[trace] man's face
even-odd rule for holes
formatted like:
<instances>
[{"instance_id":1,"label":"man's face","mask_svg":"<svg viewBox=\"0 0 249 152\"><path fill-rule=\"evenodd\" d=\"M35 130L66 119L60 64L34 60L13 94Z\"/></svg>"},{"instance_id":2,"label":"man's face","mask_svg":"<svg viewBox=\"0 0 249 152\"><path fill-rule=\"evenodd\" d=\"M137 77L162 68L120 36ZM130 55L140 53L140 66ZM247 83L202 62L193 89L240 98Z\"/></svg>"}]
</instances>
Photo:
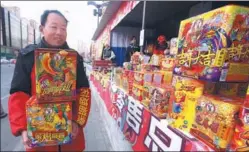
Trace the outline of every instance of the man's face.
<instances>
[{"instance_id":1,"label":"man's face","mask_svg":"<svg viewBox=\"0 0 249 152\"><path fill-rule=\"evenodd\" d=\"M54 47L57 47L63 45L65 43L67 35L67 24L65 19L61 16L55 13L50 13L47 18L47 20L45 24L45 26L41 26L40 29L41 32L44 36L46 42L50 45Z\"/></svg>"}]
</instances>

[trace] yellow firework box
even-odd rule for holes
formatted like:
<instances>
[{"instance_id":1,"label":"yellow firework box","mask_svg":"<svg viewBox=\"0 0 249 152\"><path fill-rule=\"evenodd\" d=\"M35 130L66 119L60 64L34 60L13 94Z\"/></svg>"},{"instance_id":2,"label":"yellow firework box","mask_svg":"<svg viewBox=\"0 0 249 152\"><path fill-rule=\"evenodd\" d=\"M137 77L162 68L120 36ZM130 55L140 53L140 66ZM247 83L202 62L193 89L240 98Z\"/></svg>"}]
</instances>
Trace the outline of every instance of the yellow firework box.
<instances>
[{"instance_id":1,"label":"yellow firework box","mask_svg":"<svg viewBox=\"0 0 249 152\"><path fill-rule=\"evenodd\" d=\"M205 95L205 96L200 97L196 106L196 115L195 120L192 126L190 133L199 139L204 142L212 148L216 150L226 150L227 146L230 142L233 135L236 123L236 117L242 104L242 100L237 98L231 98L212 96Z\"/></svg>"},{"instance_id":2,"label":"yellow firework box","mask_svg":"<svg viewBox=\"0 0 249 152\"><path fill-rule=\"evenodd\" d=\"M179 76L175 76L173 77L172 86L174 87L175 91L175 99L172 103L172 110L170 113L170 117L176 120L172 124L171 123L172 127L178 128L185 131L189 131L194 120L195 114L195 107L197 100L203 93L204 87L204 83L198 80L183 77Z\"/></svg>"},{"instance_id":3,"label":"yellow firework box","mask_svg":"<svg viewBox=\"0 0 249 152\"><path fill-rule=\"evenodd\" d=\"M206 80L219 81L226 81L235 82L233 81L243 82L248 81L249 69L249 24L249 8L235 5L229 5L182 21L180 26L178 40L178 53L177 58L179 61L174 71L178 75L193 77Z\"/></svg>"}]
</instances>

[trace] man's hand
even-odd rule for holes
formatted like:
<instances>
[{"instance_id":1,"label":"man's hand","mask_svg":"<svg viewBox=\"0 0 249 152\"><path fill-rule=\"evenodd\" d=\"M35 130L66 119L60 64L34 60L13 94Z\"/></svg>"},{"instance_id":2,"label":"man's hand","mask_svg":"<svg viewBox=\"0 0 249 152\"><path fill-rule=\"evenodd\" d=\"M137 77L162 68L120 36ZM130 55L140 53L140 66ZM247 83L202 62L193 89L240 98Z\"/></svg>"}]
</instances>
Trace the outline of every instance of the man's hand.
<instances>
[{"instance_id":1,"label":"man's hand","mask_svg":"<svg viewBox=\"0 0 249 152\"><path fill-rule=\"evenodd\" d=\"M78 124L76 122L72 121L72 138L75 139L76 139L77 136L80 128Z\"/></svg>"},{"instance_id":2,"label":"man's hand","mask_svg":"<svg viewBox=\"0 0 249 152\"><path fill-rule=\"evenodd\" d=\"M31 141L29 140L27 131L26 130L21 132L23 133L21 134L24 146L26 149L30 149L31 148L30 145L31 145Z\"/></svg>"}]
</instances>

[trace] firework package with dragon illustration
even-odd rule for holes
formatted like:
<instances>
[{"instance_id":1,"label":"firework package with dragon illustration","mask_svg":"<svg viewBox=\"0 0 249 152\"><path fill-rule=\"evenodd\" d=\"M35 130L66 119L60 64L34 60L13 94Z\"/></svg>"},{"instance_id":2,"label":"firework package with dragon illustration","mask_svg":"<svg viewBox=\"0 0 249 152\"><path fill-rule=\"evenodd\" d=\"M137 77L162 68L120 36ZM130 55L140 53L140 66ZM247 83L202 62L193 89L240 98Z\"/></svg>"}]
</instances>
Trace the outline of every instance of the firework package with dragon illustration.
<instances>
[{"instance_id":1,"label":"firework package with dragon illustration","mask_svg":"<svg viewBox=\"0 0 249 152\"><path fill-rule=\"evenodd\" d=\"M31 141L31 147L35 147L56 145L60 145L64 144L71 143L72 139L72 104L77 100L76 96L77 56L77 52L72 50L49 49L45 49L35 49L35 67L36 89L36 95L32 96L26 104L27 129L28 133L28 137Z\"/></svg>"},{"instance_id":2,"label":"firework package with dragon illustration","mask_svg":"<svg viewBox=\"0 0 249 152\"><path fill-rule=\"evenodd\" d=\"M48 102L65 101L76 99L76 67L77 55L76 51L72 51L44 49L37 49L35 52L35 65L36 83L36 87L37 101L40 103Z\"/></svg>"},{"instance_id":3,"label":"firework package with dragon illustration","mask_svg":"<svg viewBox=\"0 0 249 152\"><path fill-rule=\"evenodd\" d=\"M60 145L70 143L72 140L72 103L70 102L61 102L63 103L56 102L58 103L38 104L37 102L37 98L34 96L29 99L29 100L26 105L27 125L28 136L31 141L31 147L43 146L56 145Z\"/></svg>"}]
</instances>

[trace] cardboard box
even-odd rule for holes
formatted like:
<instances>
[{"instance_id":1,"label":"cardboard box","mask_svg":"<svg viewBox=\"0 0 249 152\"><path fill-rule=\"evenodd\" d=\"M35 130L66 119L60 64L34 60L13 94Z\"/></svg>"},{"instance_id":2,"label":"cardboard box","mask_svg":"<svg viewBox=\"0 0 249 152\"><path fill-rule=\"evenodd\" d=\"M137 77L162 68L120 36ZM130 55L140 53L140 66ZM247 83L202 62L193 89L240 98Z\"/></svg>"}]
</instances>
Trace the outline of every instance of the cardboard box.
<instances>
[{"instance_id":1,"label":"cardboard box","mask_svg":"<svg viewBox=\"0 0 249 152\"><path fill-rule=\"evenodd\" d=\"M247 107L245 107L245 106L241 108L240 115L239 123L237 123L235 130L235 132L232 138L232 140L230 146L229 146L231 151L249 151L249 145L248 147L249 139L249 106Z\"/></svg>"},{"instance_id":2,"label":"cardboard box","mask_svg":"<svg viewBox=\"0 0 249 152\"><path fill-rule=\"evenodd\" d=\"M229 82L244 82L248 81L249 69L249 44L248 35L249 25L248 21L249 7L244 7L232 5L228 5L200 15L187 19L182 21L180 26L178 40L178 53L177 58L179 61L174 71L175 74L206 80Z\"/></svg>"},{"instance_id":3,"label":"cardboard box","mask_svg":"<svg viewBox=\"0 0 249 152\"><path fill-rule=\"evenodd\" d=\"M171 71L172 72L177 62L175 58L164 58L163 60L162 58L161 66L161 70L166 71Z\"/></svg>"},{"instance_id":4,"label":"cardboard box","mask_svg":"<svg viewBox=\"0 0 249 152\"><path fill-rule=\"evenodd\" d=\"M218 95L229 97L238 97L245 98L246 96L247 89L248 87L248 83L221 83L218 91Z\"/></svg>"},{"instance_id":5,"label":"cardboard box","mask_svg":"<svg viewBox=\"0 0 249 152\"><path fill-rule=\"evenodd\" d=\"M35 96L34 96L30 98L30 99L26 104L27 127L28 137L31 141L31 147L43 146L58 145L69 143L72 141L72 103L70 102L55 103L43 104L38 104Z\"/></svg>"},{"instance_id":6,"label":"cardboard box","mask_svg":"<svg viewBox=\"0 0 249 152\"><path fill-rule=\"evenodd\" d=\"M142 97L144 89L143 86L137 85L138 84L133 84L132 91L132 97L137 100L140 101L144 100L143 99L143 95Z\"/></svg>"},{"instance_id":7,"label":"cardboard box","mask_svg":"<svg viewBox=\"0 0 249 152\"><path fill-rule=\"evenodd\" d=\"M204 88L204 82L197 80L178 76L174 76L173 78L172 85L174 87L175 91L175 99L172 103L172 110L170 113L170 117L176 120L171 124L171 125L176 128L189 132L193 122L194 122L195 112L195 106L197 102L197 99L203 94Z\"/></svg>"},{"instance_id":8,"label":"cardboard box","mask_svg":"<svg viewBox=\"0 0 249 152\"><path fill-rule=\"evenodd\" d=\"M227 147L230 142L234 132L236 121L236 117L242 104L242 102L240 98L229 98L213 96L204 95L199 98L195 110L196 108L196 113L195 120L190 131L191 134L197 138L204 142L212 148L216 150L226 150Z\"/></svg>"},{"instance_id":9,"label":"cardboard box","mask_svg":"<svg viewBox=\"0 0 249 152\"><path fill-rule=\"evenodd\" d=\"M170 55L174 55L173 56L177 55L178 50L177 46L178 38L172 38L170 41Z\"/></svg>"},{"instance_id":10,"label":"cardboard box","mask_svg":"<svg viewBox=\"0 0 249 152\"><path fill-rule=\"evenodd\" d=\"M142 72L135 71L134 74L134 83L138 84L139 85L143 85L144 83L144 74L146 73Z\"/></svg>"},{"instance_id":11,"label":"cardboard box","mask_svg":"<svg viewBox=\"0 0 249 152\"><path fill-rule=\"evenodd\" d=\"M168 114L172 109L172 103L175 99L174 91L173 87L169 86L167 87L162 88L158 87L154 87L154 89L152 89L150 93L151 95L149 106L149 108L153 114L159 118L164 119L169 118Z\"/></svg>"},{"instance_id":12,"label":"cardboard box","mask_svg":"<svg viewBox=\"0 0 249 152\"><path fill-rule=\"evenodd\" d=\"M57 102L66 101L71 101L76 99L76 93L77 61L77 52L72 50L42 49L36 49L35 52L35 64L36 86L36 90L37 98L39 103Z\"/></svg>"}]
</instances>

